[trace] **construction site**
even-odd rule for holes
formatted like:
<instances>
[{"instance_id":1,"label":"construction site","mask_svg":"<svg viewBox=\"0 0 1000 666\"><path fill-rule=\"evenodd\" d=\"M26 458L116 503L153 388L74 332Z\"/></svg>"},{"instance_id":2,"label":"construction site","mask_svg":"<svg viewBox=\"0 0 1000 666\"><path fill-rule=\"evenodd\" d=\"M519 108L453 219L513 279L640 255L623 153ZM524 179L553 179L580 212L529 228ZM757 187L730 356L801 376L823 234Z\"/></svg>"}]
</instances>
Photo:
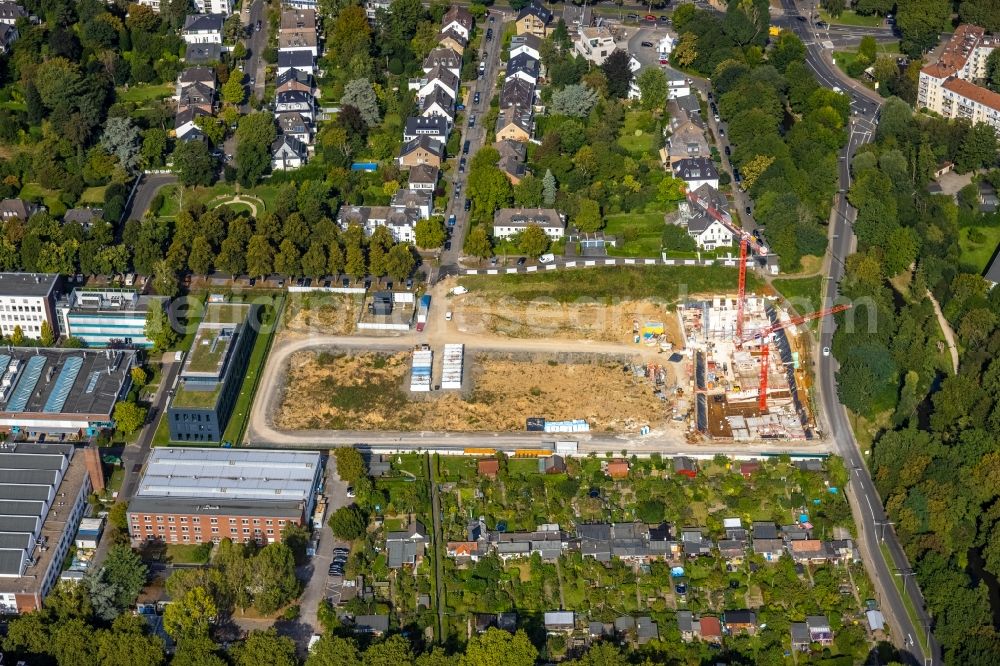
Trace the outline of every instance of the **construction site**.
<instances>
[{"instance_id":1,"label":"construction site","mask_svg":"<svg viewBox=\"0 0 1000 666\"><path fill-rule=\"evenodd\" d=\"M744 441L775 439L798 440L813 439L816 428L809 398L811 377L803 365L811 356L798 326L848 308L844 305L795 317L778 307L775 299L745 294L747 253L766 254L767 250L744 232L740 245L740 267L737 293L688 302L678 309L687 357L688 385L695 401L690 413L692 431L711 438Z\"/></svg>"}]
</instances>

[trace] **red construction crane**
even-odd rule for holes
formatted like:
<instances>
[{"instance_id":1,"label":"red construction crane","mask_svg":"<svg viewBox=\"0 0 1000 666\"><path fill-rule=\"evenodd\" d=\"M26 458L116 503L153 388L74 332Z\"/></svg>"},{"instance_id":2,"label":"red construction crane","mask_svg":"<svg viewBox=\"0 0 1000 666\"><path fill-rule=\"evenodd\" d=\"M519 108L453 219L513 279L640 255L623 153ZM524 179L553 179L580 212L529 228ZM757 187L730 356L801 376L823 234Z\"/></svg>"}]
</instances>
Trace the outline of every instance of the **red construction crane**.
<instances>
[{"instance_id":1,"label":"red construction crane","mask_svg":"<svg viewBox=\"0 0 1000 666\"><path fill-rule=\"evenodd\" d=\"M766 329L756 332L746 338L738 337L738 347L756 338L761 338L765 341L762 346L760 359L761 364L758 405L759 409L762 413L767 407L768 368L769 360L769 346L765 339L776 331L811 320L824 317L829 314L834 314L851 308L852 304L841 304L805 315L790 318L789 320L776 322Z\"/></svg>"},{"instance_id":2,"label":"red construction crane","mask_svg":"<svg viewBox=\"0 0 1000 666\"><path fill-rule=\"evenodd\" d=\"M746 269L746 260L748 244L747 235L741 237L740 246L738 281L738 297L736 327L736 340L742 339L743 333L745 293Z\"/></svg>"}]
</instances>

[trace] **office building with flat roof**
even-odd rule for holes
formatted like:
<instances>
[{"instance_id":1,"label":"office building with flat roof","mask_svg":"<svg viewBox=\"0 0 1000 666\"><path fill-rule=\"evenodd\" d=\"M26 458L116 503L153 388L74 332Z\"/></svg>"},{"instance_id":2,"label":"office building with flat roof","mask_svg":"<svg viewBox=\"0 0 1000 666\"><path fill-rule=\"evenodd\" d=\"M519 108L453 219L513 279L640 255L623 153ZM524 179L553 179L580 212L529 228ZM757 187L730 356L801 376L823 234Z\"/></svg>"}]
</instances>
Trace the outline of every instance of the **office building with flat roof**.
<instances>
[{"instance_id":1,"label":"office building with flat roof","mask_svg":"<svg viewBox=\"0 0 1000 666\"><path fill-rule=\"evenodd\" d=\"M0 448L0 613L21 613L40 609L45 597L59 580L63 561L69 550L87 506L87 498L93 486L84 451L76 451L70 444L27 444L1 443Z\"/></svg>"},{"instance_id":2,"label":"office building with flat roof","mask_svg":"<svg viewBox=\"0 0 1000 666\"><path fill-rule=\"evenodd\" d=\"M0 349L0 432L9 433L16 439L36 440L43 437L85 438L97 435L101 430L114 428L113 412L115 404L125 398L131 386L131 369L136 363L136 352L132 350L92 350L49 348L12 348Z\"/></svg>"},{"instance_id":3,"label":"office building with flat roof","mask_svg":"<svg viewBox=\"0 0 1000 666\"><path fill-rule=\"evenodd\" d=\"M80 339L89 347L101 348L110 346L121 347L151 348L153 344L146 335L146 318L151 300L165 300L160 297L140 295L137 290L108 288L104 289L83 289L77 288L56 303L59 327L63 335Z\"/></svg>"},{"instance_id":4,"label":"office building with flat roof","mask_svg":"<svg viewBox=\"0 0 1000 666\"><path fill-rule=\"evenodd\" d=\"M10 337L18 326L26 338L40 338L42 323L47 321L55 337L59 331L54 304L58 298L61 281L58 274L0 272L0 334Z\"/></svg>"},{"instance_id":5,"label":"office building with flat roof","mask_svg":"<svg viewBox=\"0 0 1000 666\"><path fill-rule=\"evenodd\" d=\"M210 302L206 307L205 316L195 333L195 337L180 374L180 383L170 404L167 414L170 436L173 441L197 442L220 441L227 425L239 393L256 336L260 305L252 304Z\"/></svg>"},{"instance_id":6,"label":"office building with flat roof","mask_svg":"<svg viewBox=\"0 0 1000 666\"><path fill-rule=\"evenodd\" d=\"M129 505L128 515L130 535L133 542L160 541L167 543L191 544L220 541L226 538L236 542L272 543L280 541L282 531L287 524L306 525L313 512L322 477L322 459L319 452L250 449L184 448L159 447L153 450L135 496Z\"/></svg>"}]
</instances>

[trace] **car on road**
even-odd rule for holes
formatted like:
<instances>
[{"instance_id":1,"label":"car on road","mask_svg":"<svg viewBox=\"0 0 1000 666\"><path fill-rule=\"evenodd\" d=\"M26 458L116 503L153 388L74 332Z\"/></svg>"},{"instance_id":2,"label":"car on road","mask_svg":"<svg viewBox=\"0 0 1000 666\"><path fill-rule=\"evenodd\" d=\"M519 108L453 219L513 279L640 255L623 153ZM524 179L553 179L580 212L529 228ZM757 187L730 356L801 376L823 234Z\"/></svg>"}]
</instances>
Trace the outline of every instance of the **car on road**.
<instances>
[{"instance_id":1,"label":"car on road","mask_svg":"<svg viewBox=\"0 0 1000 666\"><path fill-rule=\"evenodd\" d=\"M745 207L745 212L748 216L753 214L750 206L746 206L748 207Z\"/></svg>"},{"instance_id":2,"label":"car on road","mask_svg":"<svg viewBox=\"0 0 1000 666\"><path fill-rule=\"evenodd\" d=\"M644 17L646 21L656 22L655 21L657 20L655 15L648 14Z\"/></svg>"},{"instance_id":3,"label":"car on road","mask_svg":"<svg viewBox=\"0 0 1000 666\"><path fill-rule=\"evenodd\" d=\"M724 152L726 156L730 156L731 154L731 147L728 145L727 144L724 148Z\"/></svg>"},{"instance_id":4,"label":"car on road","mask_svg":"<svg viewBox=\"0 0 1000 666\"><path fill-rule=\"evenodd\" d=\"M445 320L447 321L451 321L452 319L452 311L447 311L445 314Z\"/></svg>"},{"instance_id":5,"label":"car on road","mask_svg":"<svg viewBox=\"0 0 1000 666\"><path fill-rule=\"evenodd\" d=\"M495 18L493 15L490 15L489 18L489 22L492 23L494 22Z\"/></svg>"},{"instance_id":6,"label":"car on road","mask_svg":"<svg viewBox=\"0 0 1000 666\"><path fill-rule=\"evenodd\" d=\"M519 266L524 266L526 262L526 258L525 257L521 257L517 260L516 265Z\"/></svg>"},{"instance_id":7,"label":"car on road","mask_svg":"<svg viewBox=\"0 0 1000 666\"><path fill-rule=\"evenodd\" d=\"M350 279L346 277L342 279L342 285L345 289L350 287Z\"/></svg>"},{"instance_id":8,"label":"car on road","mask_svg":"<svg viewBox=\"0 0 1000 666\"><path fill-rule=\"evenodd\" d=\"M658 18L659 21L665 23L669 23L671 19L670 18L669 16L665 15L660 15Z\"/></svg>"},{"instance_id":9,"label":"car on road","mask_svg":"<svg viewBox=\"0 0 1000 666\"><path fill-rule=\"evenodd\" d=\"M471 200L468 198L466 198L464 204L464 210L466 211L470 211L471 209Z\"/></svg>"},{"instance_id":10,"label":"car on road","mask_svg":"<svg viewBox=\"0 0 1000 666\"><path fill-rule=\"evenodd\" d=\"M463 154L468 154L470 149L470 141L466 140L463 145L463 151L462 149Z\"/></svg>"},{"instance_id":11,"label":"car on road","mask_svg":"<svg viewBox=\"0 0 1000 666\"><path fill-rule=\"evenodd\" d=\"M488 28L486 34L486 39L487 41L491 41L493 37L493 30L492 28Z\"/></svg>"},{"instance_id":12,"label":"car on road","mask_svg":"<svg viewBox=\"0 0 1000 666\"><path fill-rule=\"evenodd\" d=\"M474 105L478 105L480 103L481 99L481 93L477 91L474 95L473 99L473 103Z\"/></svg>"},{"instance_id":13,"label":"car on road","mask_svg":"<svg viewBox=\"0 0 1000 666\"><path fill-rule=\"evenodd\" d=\"M468 127L471 128L475 127L476 117L475 115L470 115L469 120Z\"/></svg>"},{"instance_id":14,"label":"car on road","mask_svg":"<svg viewBox=\"0 0 1000 666\"><path fill-rule=\"evenodd\" d=\"M456 224L456 216L453 214L449 216L448 221L448 226L453 228Z\"/></svg>"},{"instance_id":15,"label":"car on road","mask_svg":"<svg viewBox=\"0 0 1000 666\"><path fill-rule=\"evenodd\" d=\"M653 43L649 41L642 41L641 44L642 47L651 48L655 47Z\"/></svg>"},{"instance_id":16,"label":"car on road","mask_svg":"<svg viewBox=\"0 0 1000 666\"><path fill-rule=\"evenodd\" d=\"M353 487L349 486L346 490L346 496L349 498L353 498L356 496L355 491Z\"/></svg>"},{"instance_id":17,"label":"car on road","mask_svg":"<svg viewBox=\"0 0 1000 666\"><path fill-rule=\"evenodd\" d=\"M627 17L630 20L638 20L640 15L632 13L634 14L628 14Z\"/></svg>"},{"instance_id":18,"label":"car on road","mask_svg":"<svg viewBox=\"0 0 1000 666\"><path fill-rule=\"evenodd\" d=\"M459 183L456 183L454 195L454 197L456 200L460 198L462 185L459 181Z\"/></svg>"},{"instance_id":19,"label":"car on road","mask_svg":"<svg viewBox=\"0 0 1000 666\"><path fill-rule=\"evenodd\" d=\"M263 21L259 20L256 22L255 31L259 33L262 29L262 22Z\"/></svg>"},{"instance_id":20,"label":"car on road","mask_svg":"<svg viewBox=\"0 0 1000 666\"><path fill-rule=\"evenodd\" d=\"M824 357L825 356L830 356L830 351L831 353L830 347L823 347L822 352Z\"/></svg>"},{"instance_id":21,"label":"car on road","mask_svg":"<svg viewBox=\"0 0 1000 666\"><path fill-rule=\"evenodd\" d=\"M462 157L459 163L459 173L463 173L465 172L466 164L466 158Z\"/></svg>"},{"instance_id":22,"label":"car on road","mask_svg":"<svg viewBox=\"0 0 1000 666\"><path fill-rule=\"evenodd\" d=\"M815 22L815 26L819 28L824 29L829 27L828 23L822 20L820 20Z\"/></svg>"},{"instance_id":23,"label":"car on road","mask_svg":"<svg viewBox=\"0 0 1000 666\"><path fill-rule=\"evenodd\" d=\"M555 258L554 254L550 253L547 253L540 256L538 260L541 264L546 264L554 262Z\"/></svg>"},{"instance_id":24,"label":"car on road","mask_svg":"<svg viewBox=\"0 0 1000 666\"><path fill-rule=\"evenodd\" d=\"M452 246L452 244L450 240L445 242L444 246L444 250L446 251L450 251Z\"/></svg>"},{"instance_id":25,"label":"car on road","mask_svg":"<svg viewBox=\"0 0 1000 666\"><path fill-rule=\"evenodd\" d=\"M724 128L720 126L718 129L719 129L719 134L721 137L725 137L725 132Z\"/></svg>"}]
</instances>

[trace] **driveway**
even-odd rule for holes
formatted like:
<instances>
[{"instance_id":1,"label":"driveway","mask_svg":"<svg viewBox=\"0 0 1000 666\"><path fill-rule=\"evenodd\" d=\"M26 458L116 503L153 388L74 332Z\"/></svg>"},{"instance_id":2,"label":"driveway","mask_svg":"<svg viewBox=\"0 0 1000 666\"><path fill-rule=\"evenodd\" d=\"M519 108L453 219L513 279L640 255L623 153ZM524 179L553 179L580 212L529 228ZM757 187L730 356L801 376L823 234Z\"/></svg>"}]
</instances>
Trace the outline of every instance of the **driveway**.
<instances>
[{"instance_id":1,"label":"driveway","mask_svg":"<svg viewBox=\"0 0 1000 666\"><path fill-rule=\"evenodd\" d=\"M141 220L144 216L157 192L164 186L177 182L177 176L171 172L164 174L142 174L141 181L126 211L124 219L128 220L132 219Z\"/></svg>"}]
</instances>

